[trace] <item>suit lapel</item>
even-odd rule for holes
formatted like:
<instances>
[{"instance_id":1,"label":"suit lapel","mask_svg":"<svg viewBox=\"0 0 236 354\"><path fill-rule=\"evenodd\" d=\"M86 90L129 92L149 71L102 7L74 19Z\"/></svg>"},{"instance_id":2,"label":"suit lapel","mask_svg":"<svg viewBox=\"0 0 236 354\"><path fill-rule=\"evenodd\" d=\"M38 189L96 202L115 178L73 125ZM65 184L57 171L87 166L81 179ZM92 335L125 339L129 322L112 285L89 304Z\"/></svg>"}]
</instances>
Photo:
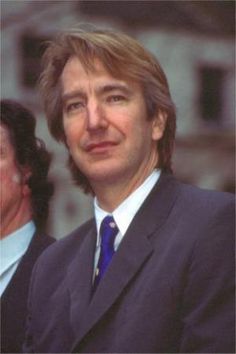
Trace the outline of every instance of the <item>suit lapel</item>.
<instances>
[{"instance_id":1,"label":"suit lapel","mask_svg":"<svg viewBox=\"0 0 236 354\"><path fill-rule=\"evenodd\" d=\"M19 303L19 291L21 294L21 298L22 302L27 302L28 287L30 280L32 270L35 263L40 254L44 251L43 250L55 241L54 239L48 236L35 232L30 244L25 254L20 262L18 267L7 287L3 293L1 299L1 305L9 296L10 293L15 294L17 300L16 303ZM24 296L22 295L24 290ZM14 301L13 304L14 307Z\"/></svg>"},{"instance_id":2,"label":"suit lapel","mask_svg":"<svg viewBox=\"0 0 236 354\"><path fill-rule=\"evenodd\" d=\"M99 320L114 303L127 285L148 259L153 252L153 248L151 240L151 235L164 223L168 216L176 198L176 183L171 176L165 176L160 179L134 218L118 250L114 256L110 265L99 285L89 305L87 304L87 309L84 314L83 322L77 334L78 334L74 344L79 343L86 334Z\"/></svg>"},{"instance_id":3,"label":"suit lapel","mask_svg":"<svg viewBox=\"0 0 236 354\"><path fill-rule=\"evenodd\" d=\"M131 242L127 242L125 246L119 249L113 257L111 264L100 283L94 295L93 296L85 314L84 320L82 328L79 332L79 336L77 336L76 342L78 342L93 326L113 304L117 299L123 290L139 269L151 253L152 251L150 244L146 238L140 238L134 247Z\"/></svg>"},{"instance_id":4,"label":"suit lapel","mask_svg":"<svg viewBox=\"0 0 236 354\"><path fill-rule=\"evenodd\" d=\"M89 304L91 296L91 288L93 272L94 256L95 249L96 243L96 229L94 221L93 224L83 241L82 244L72 262L68 270L66 280L70 295L71 302L71 306L70 315L72 327L75 334L77 334L82 321L83 316ZM83 237L80 234L79 237Z\"/></svg>"}]
</instances>

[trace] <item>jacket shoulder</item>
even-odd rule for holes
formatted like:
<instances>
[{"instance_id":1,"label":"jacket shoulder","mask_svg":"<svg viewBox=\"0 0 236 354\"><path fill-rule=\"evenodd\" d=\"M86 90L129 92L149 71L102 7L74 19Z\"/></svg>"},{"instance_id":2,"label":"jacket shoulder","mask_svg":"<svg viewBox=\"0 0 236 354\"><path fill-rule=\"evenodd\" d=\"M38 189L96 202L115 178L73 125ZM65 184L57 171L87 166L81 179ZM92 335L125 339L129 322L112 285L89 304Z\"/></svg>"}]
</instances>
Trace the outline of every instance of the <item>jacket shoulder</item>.
<instances>
[{"instance_id":1,"label":"jacket shoulder","mask_svg":"<svg viewBox=\"0 0 236 354\"><path fill-rule=\"evenodd\" d=\"M235 204L235 199L234 195L230 193L204 189L190 185L184 184L179 181L179 201L185 204L191 208L198 208L202 208L203 212L209 211L210 213L215 211L219 209L223 209L229 207L234 208Z\"/></svg>"},{"instance_id":2,"label":"jacket shoulder","mask_svg":"<svg viewBox=\"0 0 236 354\"><path fill-rule=\"evenodd\" d=\"M94 219L90 219L69 234L65 236L61 239L55 242L43 252L39 259L37 263L53 263L54 259L60 259L64 260L69 259L73 256L74 252L76 252L82 243L88 232L94 227L95 227L95 223Z\"/></svg>"}]
</instances>

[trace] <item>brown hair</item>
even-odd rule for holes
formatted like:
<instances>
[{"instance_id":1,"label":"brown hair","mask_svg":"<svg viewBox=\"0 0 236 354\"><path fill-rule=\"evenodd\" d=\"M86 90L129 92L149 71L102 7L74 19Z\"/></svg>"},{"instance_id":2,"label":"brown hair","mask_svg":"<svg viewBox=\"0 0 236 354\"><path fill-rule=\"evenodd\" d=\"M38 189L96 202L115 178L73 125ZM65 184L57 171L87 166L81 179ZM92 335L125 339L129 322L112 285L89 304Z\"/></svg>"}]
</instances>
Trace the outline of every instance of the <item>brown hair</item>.
<instances>
[{"instance_id":1,"label":"brown hair","mask_svg":"<svg viewBox=\"0 0 236 354\"><path fill-rule=\"evenodd\" d=\"M165 75L160 65L155 57L134 39L122 33L110 31L89 30L89 31L78 29L60 35L53 41L49 43L43 58L43 64L44 70L41 76L40 87L44 103L49 129L54 138L65 143L65 137L63 128L60 78L65 65L69 58L73 56L77 57L86 70L94 71L94 60L99 59L109 73L114 77L139 83L142 87L147 109L149 119L152 119L159 109L167 115L166 127L162 139L158 141L157 146L159 156L158 167L167 172L172 172L171 163L175 134L176 120L175 107L171 98L167 80ZM69 165L72 173L78 185L82 187L85 192L92 192L87 178L78 169L70 155L69 160Z\"/></svg>"}]
</instances>

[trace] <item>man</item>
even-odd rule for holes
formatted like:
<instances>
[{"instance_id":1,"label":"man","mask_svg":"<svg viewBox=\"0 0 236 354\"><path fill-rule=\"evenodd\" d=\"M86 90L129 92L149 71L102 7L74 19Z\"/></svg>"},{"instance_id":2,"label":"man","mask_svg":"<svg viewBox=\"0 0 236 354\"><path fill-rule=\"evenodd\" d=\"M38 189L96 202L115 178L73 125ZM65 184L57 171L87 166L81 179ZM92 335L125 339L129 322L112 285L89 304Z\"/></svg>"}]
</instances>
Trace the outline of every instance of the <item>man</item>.
<instances>
[{"instance_id":1,"label":"man","mask_svg":"<svg viewBox=\"0 0 236 354\"><path fill-rule=\"evenodd\" d=\"M54 241L43 233L48 214L49 202L53 192L52 183L47 180L47 176L51 158L41 141L35 137L35 127L36 123L34 115L17 102L9 100L2 100L1 104L0 143L0 169L1 191L0 209L1 217L0 243L1 249L1 268L0 283L1 305L1 352L8 353L21 352L22 345L25 334L27 307L27 301L30 278L33 266L40 253Z\"/></svg>"},{"instance_id":2,"label":"man","mask_svg":"<svg viewBox=\"0 0 236 354\"><path fill-rule=\"evenodd\" d=\"M233 197L228 194L202 190L179 183L171 174L171 159L175 130L175 110L170 95L167 80L157 60L137 42L126 35L105 31L76 31L59 36L50 44L45 54L41 85L50 131L55 138L64 142L69 151L69 164L77 184L94 195L95 217L46 251L35 267L29 303L29 321L25 352L135 353L206 352L222 353L234 351L233 246ZM47 281L47 287L40 286Z\"/></svg>"}]
</instances>

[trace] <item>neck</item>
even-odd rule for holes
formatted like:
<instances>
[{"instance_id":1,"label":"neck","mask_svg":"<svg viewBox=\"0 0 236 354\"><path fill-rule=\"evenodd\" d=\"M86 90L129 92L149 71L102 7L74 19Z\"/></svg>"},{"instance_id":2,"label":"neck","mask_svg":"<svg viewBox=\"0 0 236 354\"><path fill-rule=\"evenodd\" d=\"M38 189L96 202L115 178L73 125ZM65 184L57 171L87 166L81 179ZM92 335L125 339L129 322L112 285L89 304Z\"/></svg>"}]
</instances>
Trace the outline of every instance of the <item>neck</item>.
<instances>
[{"instance_id":1,"label":"neck","mask_svg":"<svg viewBox=\"0 0 236 354\"><path fill-rule=\"evenodd\" d=\"M141 168L134 175L126 176L122 179L119 178L118 181L113 181L109 183L105 180L104 183L96 184L96 186L93 186L93 189L97 198L98 203L100 207L108 212L112 212L130 195L140 186L153 171L156 165L153 160L153 163L145 169Z\"/></svg>"},{"instance_id":2,"label":"neck","mask_svg":"<svg viewBox=\"0 0 236 354\"><path fill-rule=\"evenodd\" d=\"M32 219L32 214L30 204L30 202L23 202L16 210L12 210L12 209L7 213L3 215L1 215L1 226L0 239L4 238L8 235L12 233L21 227Z\"/></svg>"}]
</instances>

